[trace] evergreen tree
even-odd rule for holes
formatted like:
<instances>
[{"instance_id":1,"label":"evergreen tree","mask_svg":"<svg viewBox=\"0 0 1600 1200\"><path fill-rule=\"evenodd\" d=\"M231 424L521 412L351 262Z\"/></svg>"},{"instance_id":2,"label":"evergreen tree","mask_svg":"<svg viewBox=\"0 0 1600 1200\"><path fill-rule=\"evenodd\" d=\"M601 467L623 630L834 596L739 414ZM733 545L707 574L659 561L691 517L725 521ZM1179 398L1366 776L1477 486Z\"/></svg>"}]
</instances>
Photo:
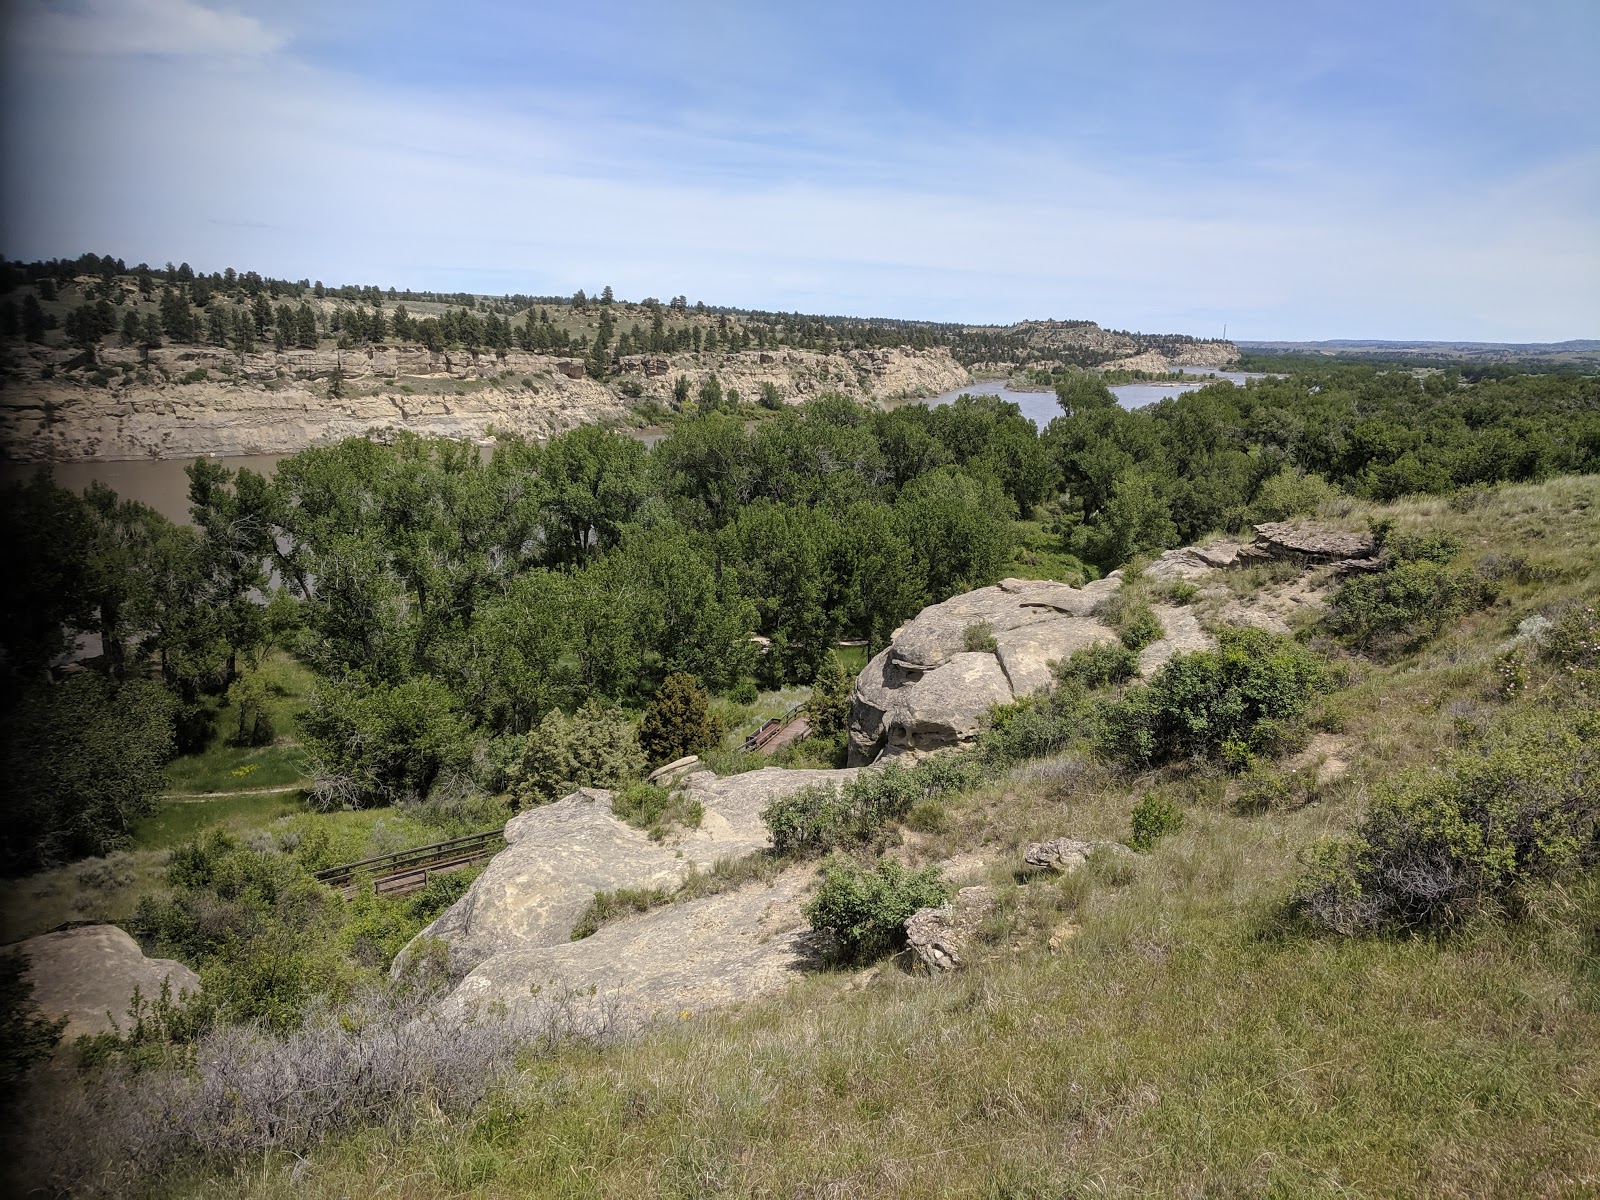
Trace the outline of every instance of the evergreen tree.
<instances>
[{"instance_id":1,"label":"evergreen tree","mask_svg":"<svg viewBox=\"0 0 1600 1200\"><path fill-rule=\"evenodd\" d=\"M295 338L297 346L302 349L315 349L317 345L317 325L315 315L309 304L303 301L295 313Z\"/></svg>"},{"instance_id":2,"label":"evergreen tree","mask_svg":"<svg viewBox=\"0 0 1600 1200\"><path fill-rule=\"evenodd\" d=\"M709 699L692 676L679 671L667 677L646 711L639 727L638 740L650 764L657 766L719 745L725 732L709 707Z\"/></svg>"},{"instance_id":3,"label":"evergreen tree","mask_svg":"<svg viewBox=\"0 0 1600 1200\"><path fill-rule=\"evenodd\" d=\"M257 291L254 295L251 307L251 312L255 327L257 337L265 337L273 325L274 316L271 304L265 292Z\"/></svg>"},{"instance_id":4,"label":"evergreen tree","mask_svg":"<svg viewBox=\"0 0 1600 1200\"><path fill-rule=\"evenodd\" d=\"M34 343L43 343L46 326L45 315L36 296L29 292L24 297L22 304L21 319L22 334L26 341Z\"/></svg>"},{"instance_id":5,"label":"evergreen tree","mask_svg":"<svg viewBox=\"0 0 1600 1200\"><path fill-rule=\"evenodd\" d=\"M830 652L826 656L817 672L806 708L807 718L811 733L817 737L827 739L846 732L853 681L835 654Z\"/></svg>"}]
</instances>

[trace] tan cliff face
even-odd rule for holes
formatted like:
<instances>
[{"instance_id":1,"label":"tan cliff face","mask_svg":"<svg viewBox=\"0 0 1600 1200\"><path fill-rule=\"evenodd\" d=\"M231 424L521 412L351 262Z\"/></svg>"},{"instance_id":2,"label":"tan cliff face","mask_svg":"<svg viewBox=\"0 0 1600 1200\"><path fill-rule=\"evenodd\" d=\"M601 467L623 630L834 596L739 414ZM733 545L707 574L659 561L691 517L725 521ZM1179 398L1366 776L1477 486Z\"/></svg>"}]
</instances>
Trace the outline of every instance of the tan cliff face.
<instances>
[{"instance_id":1,"label":"tan cliff face","mask_svg":"<svg viewBox=\"0 0 1600 1200\"><path fill-rule=\"evenodd\" d=\"M668 405L678 377L688 379L692 397L710 375L752 402L770 382L786 404L834 391L859 400L887 400L935 394L965 385L971 376L943 349L893 349L826 354L799 350L629 357L616 376L603 382L587 378L580 359L522 352L431 352L416 345L381 345L355 349L293 350L240 355L212 346L169 346L150 350L147 362L136 348L105 348L98 352L98 370L66 370L72 359L66 352L34 348L11 362L0 392L0 441L5 459L25 461L104 460L287 453L376 429L485 440L488 429L542 439L585 423L627 419L632 405L651 400Z\"/></svg>"}]
</instances>

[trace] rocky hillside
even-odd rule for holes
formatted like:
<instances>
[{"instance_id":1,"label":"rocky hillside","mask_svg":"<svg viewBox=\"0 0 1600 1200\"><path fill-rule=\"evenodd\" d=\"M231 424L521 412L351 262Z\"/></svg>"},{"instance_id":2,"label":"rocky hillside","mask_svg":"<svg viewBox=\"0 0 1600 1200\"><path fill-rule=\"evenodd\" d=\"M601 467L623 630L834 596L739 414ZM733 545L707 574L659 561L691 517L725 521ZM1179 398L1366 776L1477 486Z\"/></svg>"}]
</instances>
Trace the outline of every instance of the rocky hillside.
<instances>
[{"instance_id":1,"label":"rocky hillside","mask_svg":"<svg viewBox=\"0 0 1600 1200\"><path fill-rule=\"evenodd\" d=\"M1042 320L1021 322L992 334L1003 359L974 365L975 370L1010 369L1021 365L1044 369L1061 365L1128 370L1167 371L1179 368L1222 369L1238 361L1239 349L1231 342L1219 339L1202 339L1180 334L1146 334L1104 329L1094 322Z\"/></svg>"},{"instance_id":2,"label":"rocky hillside","mask_svg":"<svg viewBox=\"0 0 1600 1200\"><path fill-rule=\"evenodd\" d=\"M693 394L712 375L747 401L757 398L768 383L790 404L829 390L861 399L893 399L934 394L967 384L970 375L944 349L778 350L629 356L619 360L619 373L603 382L588 378L583 360L521 351L430 351L418 344L237 353L215 346L176 345L149 349L104 346L90 366L79 353L43 346L13 347L0 392L0 443L10 460L49 461L287 453L376 429L405 429L425 435L483 438L490 427L539 439L596 420L628 421L642 404L669 405L675 381L686 378Z\"/></svg>"}]
</instances>

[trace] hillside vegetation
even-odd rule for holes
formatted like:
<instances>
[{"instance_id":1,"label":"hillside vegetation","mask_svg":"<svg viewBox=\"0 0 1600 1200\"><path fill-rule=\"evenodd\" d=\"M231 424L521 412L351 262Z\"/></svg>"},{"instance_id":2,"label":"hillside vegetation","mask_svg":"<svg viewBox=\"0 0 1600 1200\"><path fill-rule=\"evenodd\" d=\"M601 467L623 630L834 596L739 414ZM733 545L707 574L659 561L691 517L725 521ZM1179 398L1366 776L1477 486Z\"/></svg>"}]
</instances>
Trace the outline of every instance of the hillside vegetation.
<instances>
[{"instance_id":1,"label":"hillside vegetation","mask_svg":"<svg viewBox=\"0 0 1600 1200\"><path fill-rule=\"evenodd\" d=\"M1600 440L1594 379L1521 375L1476 381L1338 366L1239 389L1219 384L1132 414L1076 376L1061 385L1062 417L1042 433L995 399L881 413L833 397L750 426L723 412L685 414L654 449L593 428L536 447L508 438L488 461L455 442L350 442L287 459L273 479L196 464L192 530L97 492L81 499L39 480L8 496L22 570L4 600L14 794L8 853L16 873L145 845L116 915L153 951L191 963L207 988L201 1004L156 1004L121 1037L62 1051L58 1072L37 1069L12 1137L27 1178L65 1191L127 1193L611 1195L1563 1194L1599 1176L1600 1007L1596 673L1600 668ZM664 895L612 897L594 924L780 871L822 871L810 911L835 964L783 995L617 1040L603 1022L437 1026L429 956L388 979L395 952L466 886L460 875L403 900L344 900L310 877L316 868L490 824L581 783L617 787L616 814L656 833L697 817L638 783L646 764L698 748L724 773L760 764L725 749L726 728L811 686L817 730L788 761L836 762L843 749L836 643L859 636L871 651L923 604L1031 570L1079 582L1121 566L1126 583L1107 619L1122 639L1059 664L1053 690L994 712L974 747L767 811L779 847ZM1221 571L1188 585L1140 569L1159 550L1294 516L1377 536L1375 568L1342 578L1279 561ZM894 950L903 903L946 894L940 863L978 862L995 897L963 972L930 977ZM252 744L302 754L306 802L152 829L168 781L243 769ZM1131 679L1155 605L1190 605L1217 644ZM1134 846L1058 875L1023 869L1025 845L1062 836ZM42 668L76 629L101 632L108 652L97 673L46 684ZM38 873L16 880L16 902L42 903Z\"/></svg>"}]
</instances>

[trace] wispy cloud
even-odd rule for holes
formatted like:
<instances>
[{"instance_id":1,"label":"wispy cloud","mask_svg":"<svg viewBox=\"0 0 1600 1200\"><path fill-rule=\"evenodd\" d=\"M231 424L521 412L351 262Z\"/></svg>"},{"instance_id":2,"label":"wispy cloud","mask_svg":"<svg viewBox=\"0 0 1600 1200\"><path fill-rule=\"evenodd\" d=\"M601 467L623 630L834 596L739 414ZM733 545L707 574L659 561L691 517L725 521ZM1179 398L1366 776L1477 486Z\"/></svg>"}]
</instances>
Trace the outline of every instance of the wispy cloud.
<instances>
[{"instance_id":1,"label":"wispy cloud","mask_svg":"<svg viewBox=\"0 0 1600 1200\"><path fill-rule=\"evenodd\" d=\"M145 50L91 59L65 45L14 60L5 104L17 170L8 171L8 254L73 254L84 248L340 281L546 293L610 283L626 296L677 294L753 306L972 320L1083 316L1124 327L1274 337L1395 335L1541 340L1600 330L1600 150L1577 103L1594 84L1568 81L1574 113L1545 98L1537 137L1472 136L1499 102L1463 96L1422 31L1401 29L1364 59L1353 41L1278 13L1263 24L1275 42L1228 47L1243 27L1204 31L1177 5L1170 26L1151 30L1113 5L1010 7L1011 27L973 31L934 4L898 38L876 17L841 26L841 9L780 26L719 5L611 12L463 6L443 25L432 7L322 8L287 0L232 15L257 29L255 54L201 50L177 72Z\"/></svg>"},{"instance_id":2,"label":"wispy cloud","mask_svg":"<svg viewBox=\"0 0 1600 1200\"><path fill-rule=\"evenodd\" d=\"M254 56L279 50L287 40L255 17L206 7L194 0L82 0L78 3L51 3L46 0L26 0L15 22L22 44L31 50L79 55Z\"/></svg>"}]
</instances>

